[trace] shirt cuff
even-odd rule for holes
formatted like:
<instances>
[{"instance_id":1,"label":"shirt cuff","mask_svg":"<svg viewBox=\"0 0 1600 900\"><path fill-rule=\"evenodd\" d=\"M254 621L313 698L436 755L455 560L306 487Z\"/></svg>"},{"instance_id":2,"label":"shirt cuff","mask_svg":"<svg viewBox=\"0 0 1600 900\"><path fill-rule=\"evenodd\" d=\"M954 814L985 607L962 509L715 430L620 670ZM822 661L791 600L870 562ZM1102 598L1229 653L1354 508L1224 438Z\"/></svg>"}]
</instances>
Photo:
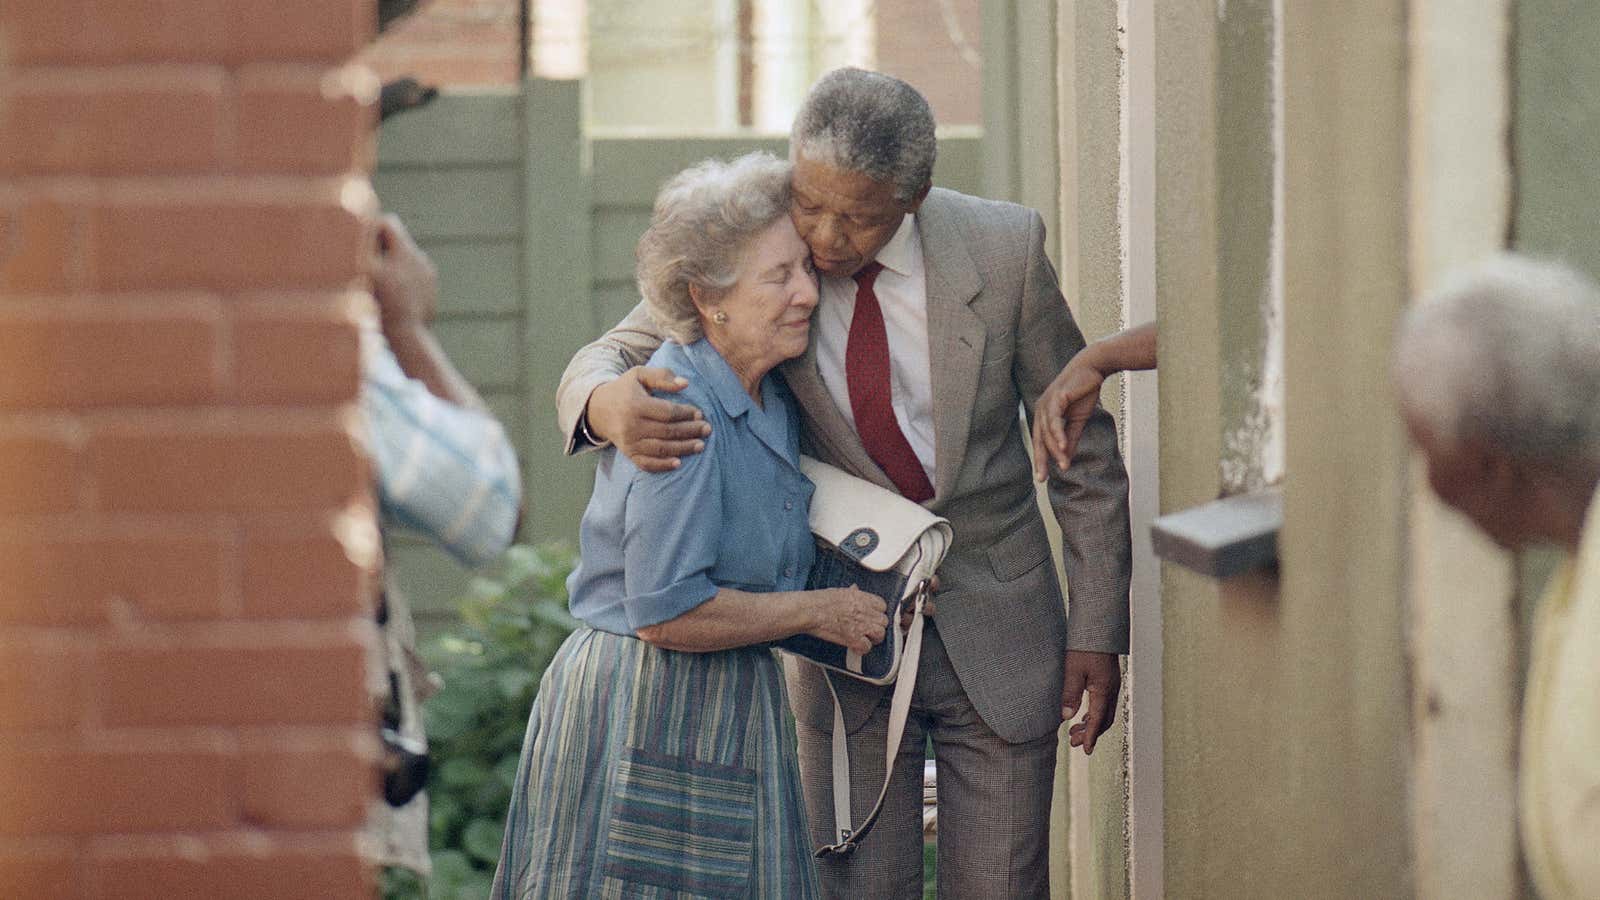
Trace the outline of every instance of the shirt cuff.
<instances>
[{"instance_id":1,"label":"shirt cuff","mask_svg":"<svg viewBox=\"0 0 1600 900\"><path fill-rule=\"evenodd\" d=\"M673 620L706 602L716 595L719 589L704 573L697 574L650 593L628 597L623 603L630 628L635 630Z\"/></svg>"}]
</instances>

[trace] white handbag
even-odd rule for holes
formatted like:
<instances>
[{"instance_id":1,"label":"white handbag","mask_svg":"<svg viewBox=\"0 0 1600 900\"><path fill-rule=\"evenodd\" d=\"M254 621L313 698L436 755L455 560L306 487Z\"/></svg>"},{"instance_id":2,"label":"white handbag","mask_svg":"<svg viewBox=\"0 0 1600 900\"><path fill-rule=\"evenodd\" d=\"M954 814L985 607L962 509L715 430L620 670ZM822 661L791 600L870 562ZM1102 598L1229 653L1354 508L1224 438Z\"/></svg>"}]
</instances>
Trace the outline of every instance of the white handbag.
<instances>
[{"instance_id":1,"label":"white handbag","mask_svg":"<svg viewBox=\"0 0 1600 900\"><path fill-rule=\"evenodd\" d=\"M948 521L900 495L804 455L799 468L815 484L808 521L817 544L816 560L807 581L807 589L854 586L884 598L890 617L885 639L862 656L841 646L802 634L777 642L777 648L830 671L878 685L894 684L886 746L885 781L873 809L856 828L850 825L849 751L842 710L835 693L832 745L834 811L838 841L817 849L816 857L851 853L875 824L887 794L893 761L902 740L919 660L929 584L952 542L953 533ZM911 625L903 634L899 626L900 612L908 606L912 611Z\"/></svg>"}]
</instances>

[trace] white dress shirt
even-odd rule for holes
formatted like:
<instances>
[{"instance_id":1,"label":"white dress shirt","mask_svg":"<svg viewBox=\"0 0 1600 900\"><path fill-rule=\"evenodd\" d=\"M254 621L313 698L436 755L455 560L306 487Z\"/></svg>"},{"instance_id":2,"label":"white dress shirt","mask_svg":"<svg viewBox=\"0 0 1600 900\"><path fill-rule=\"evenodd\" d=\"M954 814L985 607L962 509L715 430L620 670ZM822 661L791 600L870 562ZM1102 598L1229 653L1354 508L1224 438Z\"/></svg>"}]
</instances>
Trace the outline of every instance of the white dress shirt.
<instances>
[{"instance_id":1,"label":"white dress shirt","mask_svg":"<svg viewBox=\"0 0 1600 900\"><path fill-rule=\"evenodd\" d=\"M932 484L935 472L935 454L925 266L914 214L907 214L893 237L875 258L884 267L874 282L874 290L883 314L889 351L892 406L900 428ZM851 322L854 314L857 285L852 278L821 277L821 301L816 312L818 369L824 385L851 427L855 427L848 391L845 360Z\"/></svg>"}]
</instances>

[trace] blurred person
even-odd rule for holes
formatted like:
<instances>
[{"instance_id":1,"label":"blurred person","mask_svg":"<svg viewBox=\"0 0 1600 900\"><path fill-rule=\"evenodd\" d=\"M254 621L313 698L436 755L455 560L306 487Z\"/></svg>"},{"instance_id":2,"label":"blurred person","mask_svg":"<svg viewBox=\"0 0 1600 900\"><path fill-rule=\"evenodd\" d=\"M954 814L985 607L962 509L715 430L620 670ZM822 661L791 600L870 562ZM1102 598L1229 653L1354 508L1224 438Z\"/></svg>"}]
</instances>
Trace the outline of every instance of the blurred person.
<instances>
[{"instance_id":1,"label":"blurred person","mask_svg":"<svg viewBox=\"0 0 1600 900\"><path fill-rule=\"evenodd\" d=\"M1426 461L1430 486L1443 502L1460 511L1502 547L1514 550L1538 543L1554 544L1568 555L1539 608L1522 714L1519 766L1521 835L1529 870L1544 899L1600 898L1600 694L1600 532L1592 500L1600 480L1600 291L1588 278L1565 266L1505 253L1447 281L1433 296L1411 308L1400 326L1391 370L1408 435Z\"/></svg>"},{"instance_id":2,"label":"blurred person","mask_svg":"<svg viewBox=\"0 0 1600 900\"><path fill-rule=\"evenodd\" d=\"M1041 396L1036 406L1032 430L1035 476L1038 481L1046 481L1049 462L1053 461L1063 471L1069 467L1080 436L1096 409L1103 381L1114 374L1131 370L1149 370L1157 367L1157 327L1155 322L1149 322L1091 342L1071 358Z\"/></svg>"},{"instance_id":3,"label":"blurred person","mask_svg":"<svg viewBox=\"0 0 1600 900\"><path fill-rule=\"evenodd\" d=\"M440 347L431 330L438 299L437 270L397 217L389 214L378 223L369 269L379 316L362 327L362 405L379 501L379 523L385 546L399 529L422 535L468 566L481 566L498 558L514 538L521 512L521 481L514 450L503 428ZM402 749L414 761L425 759L426 747L420 704L438 688L417 652L414 622L393 568L385 566L379 612L387 703L383 717L392 758ZM426 769L385 771L385 799L375 802L367 831L370 853L378 864L407 868L424 877L430 874L427 796L420 790Z\"/></svg>"},{"instance_id":4,"label":"blurred person","mask_svg":"<svg viewBox=\"0 0 1600 900\"><path fill-rule=\"evenodd\" d=\"M885 636L887 617L883 600L854 588L804 591L815 550L807 519L812 485L799 469L799 417L794 398L774 367L807 351L819 291L809 254L788 216L790 166L759 152L730 162L706 161L679 174L662 189L637 251L638 282L647 309L668 335L649 361L666 378L683 380L681 399L714 426L699 453L659 472L644 471L614 448L603 451L580 531L580 562L568 581L571 613L584 624L564 643L544 675L529 719L492 894L498 900L558 897L646 896L815 897L818 893L793 745L787 734L783 681L769 642L802 632L864 653Z\"/></svg>"},{"instance_id":5,"label":"blurred person","mask_svg":"<svg viewBox=\"0 0 1600 900\"><path fill-rule=\"evenodd\" d=\"M827 73L810 91L792 128L793 192L788 214L823 278L811 346L782 370L801 407L808 453L924 504L950 521L957 539L940 572L939 609L926 631L906 735L893 759L893 780L874 833L848 856L831 855L819 864L827 893L839 897L922 897L922 794L925 742L933 741L940 793L939 892L944 896L1044 897L1048 892L1048 834L1059 725L1084 710L1068 741L1088 753L1113 720L1120 686L1119 654L1127 652L1130 549L1126 478L1109 415L1096 409L1082 434L1077 465L1049 479L1049 499L1064 536L1071 605L1065 612L1018 418L1083 343L1045 254L1043 219L1033 210L931 187L936 144L933 114L916 88L890 76L849 68ZM670 373L643 364L661 341L663 326L643 303L605 336L578 353L563 378L557 401L570 450L614 442L623 456L647 471L695 465L695 451L724 427L658 395L677 389ZM831 759L835 691L843 712L852 771L850 821L861 821L879 794L889 715L886 690L790 661L787 672L814 843L836 843Z\"/></svg>"}]
</instances>

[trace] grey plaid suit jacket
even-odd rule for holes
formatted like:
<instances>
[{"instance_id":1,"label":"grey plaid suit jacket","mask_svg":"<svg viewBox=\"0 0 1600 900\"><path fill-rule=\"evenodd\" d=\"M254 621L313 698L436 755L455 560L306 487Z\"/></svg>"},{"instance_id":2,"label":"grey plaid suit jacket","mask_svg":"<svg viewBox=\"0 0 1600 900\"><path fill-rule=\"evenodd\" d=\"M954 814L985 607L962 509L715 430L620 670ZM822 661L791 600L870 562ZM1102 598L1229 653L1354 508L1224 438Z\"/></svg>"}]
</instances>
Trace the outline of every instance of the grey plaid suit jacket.
<instances>
[{"instance_id":1,"label":"grey plaid suit jacket","mask_svg":"<svg viewBox=\"0 0 1600 900\"><path fill-rule=\"evenodd\" d=\"M925 505L951 521L956 540L940 572L936 625L963 687L980 715L997 734L1012 743L1035 739L1059 727L1065 649L1126 653L1129 639L1128 595L1131 552L1126 478L1111 417L1098 408L1084 432L1068 473L1052 473L1048 486L1049 503L1061 527L1071 603L1066 613L1035 496L1031 465L1017 414L1020 402L1031 419L1034 403L1068 359L1085 346L1044 251L1044 224L1033 210L935 188L916 213L925 263L935 423L935 497ZM663 338L642 303L604 337L582 349L569 364L558 391L559 418L573 452L578 420L594 387L645 361ZM813 348L780 367L803 411L807 453L892 490L893 485L869 456L820 381ZM815 667L789 664L791 703L798 719L826 731L832 728L832 700ZM847 727L853 732L864 724L884 691L848 678L836 678Z\"/></svg>"}]
</instances>

